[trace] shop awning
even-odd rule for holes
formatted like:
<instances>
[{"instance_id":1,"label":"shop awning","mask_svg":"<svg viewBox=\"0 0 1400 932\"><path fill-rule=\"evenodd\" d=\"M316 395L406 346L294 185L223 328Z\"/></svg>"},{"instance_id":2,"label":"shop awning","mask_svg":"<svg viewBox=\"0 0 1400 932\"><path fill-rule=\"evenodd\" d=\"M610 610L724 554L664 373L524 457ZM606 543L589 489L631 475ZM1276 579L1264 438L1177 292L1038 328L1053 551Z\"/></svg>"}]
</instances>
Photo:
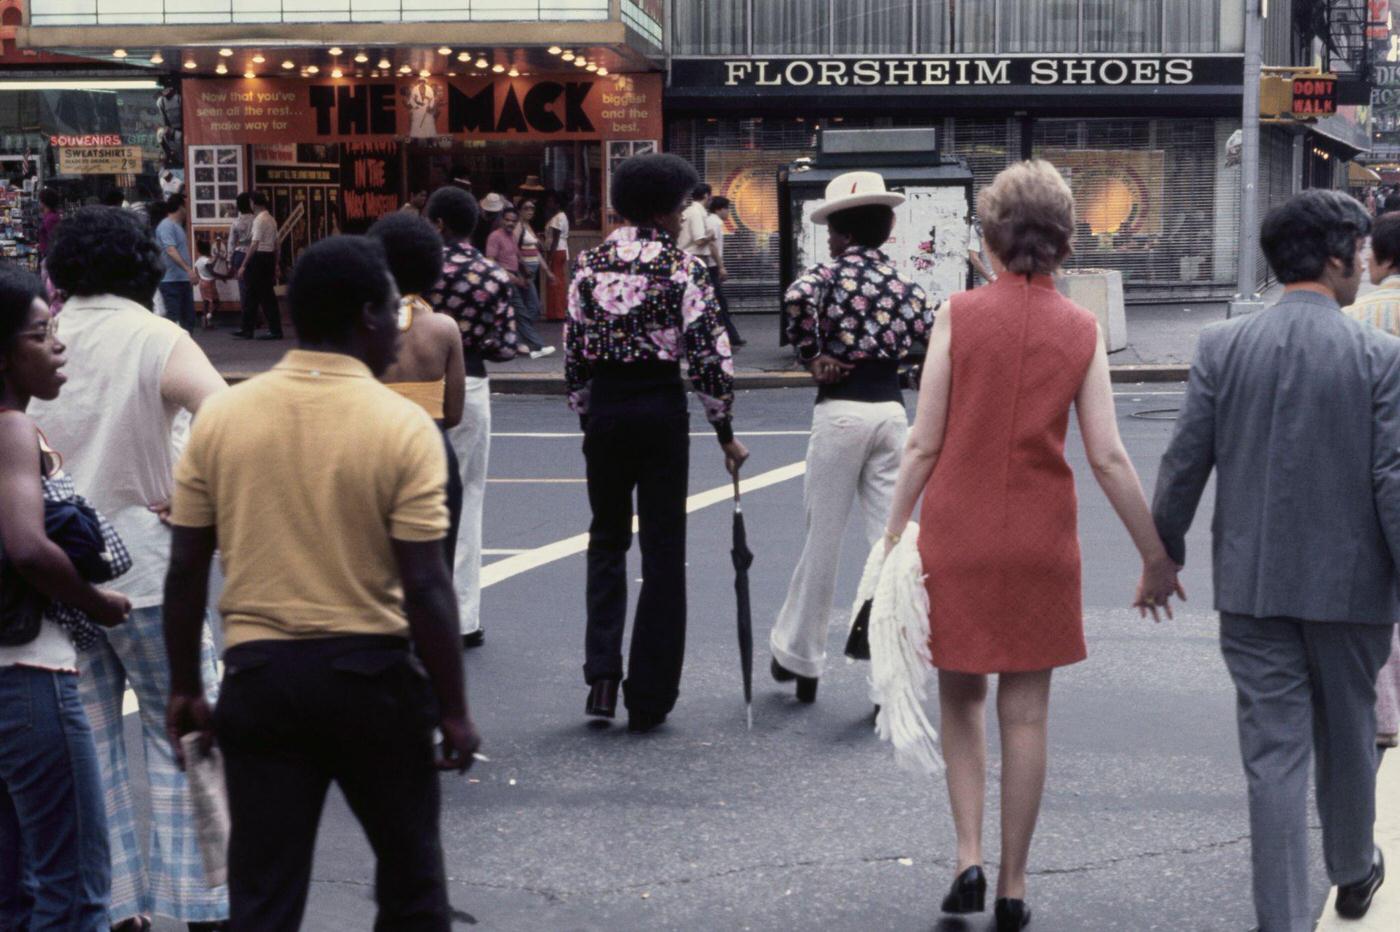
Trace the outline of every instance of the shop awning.
<instances>
[{"instance_id":1,"label":"shop awning","mask_svg":"<svg viewBox=\"0 0 1400 932\"><path fill-rule=\"evenodd\" d=\"M1348 166L1348 183L1355 186L1362 186L1380 183L1382 179L1377 172L1365 166L1352 161Z\"/></svg>"}]
</instances>

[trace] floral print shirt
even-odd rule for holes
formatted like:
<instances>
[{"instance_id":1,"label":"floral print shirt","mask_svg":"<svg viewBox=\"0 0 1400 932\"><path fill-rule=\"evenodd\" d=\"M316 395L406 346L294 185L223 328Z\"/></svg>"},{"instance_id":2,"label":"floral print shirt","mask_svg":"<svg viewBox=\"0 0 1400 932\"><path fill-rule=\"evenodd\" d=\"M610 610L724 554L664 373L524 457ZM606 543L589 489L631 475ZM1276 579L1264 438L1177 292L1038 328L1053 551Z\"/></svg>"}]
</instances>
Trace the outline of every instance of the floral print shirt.
<instances>
[{"instance_id":1,"label":"floral print shirt","mask_svg":"<svg viewBox=\"0 0 1400 932\"><path fill-rule=\"evenodd\" d=\"M592 364L599 362L677 361L686 356L690 379L721 439L730 435L733 397L733 370L731 348L706 267L700 260L681 251L669 234L655 229L628 227L617 229L603 244L579 255L569 293L568 316L565 325L565 372L571 408L580 415L587 414Z\"/></svg>"},{"instance_id":2,"label":"floral print shirt","mask_svg":"<svg viewBox=\"0 0 1400 932\"><path fill-rule=\"evenodd\" d=\"M915 342L926 342L933 328L934 309L922 287L900 274L880 249L852 245L836 259L812 267L791 285L784 296L784 323L788 338L801 359L810 360L823 353L843 362L852 363L871 360L902 360Z\"/></svg>"},{"instance_id":3,"label":"floral print shirt","mask_svg":"<svg viewBox=\"0 0 1400 932\"><path fill-rule=\"evenodd\" d=\"M512 278L500 266L488 259L466 239L445 244L443 273L439 282L422 297L437 311L449 314L459 322L469 375L482 376L485 372L480 360L507 362L517 356L518 344L511 298Z\"/></svg>"}]
</instances>

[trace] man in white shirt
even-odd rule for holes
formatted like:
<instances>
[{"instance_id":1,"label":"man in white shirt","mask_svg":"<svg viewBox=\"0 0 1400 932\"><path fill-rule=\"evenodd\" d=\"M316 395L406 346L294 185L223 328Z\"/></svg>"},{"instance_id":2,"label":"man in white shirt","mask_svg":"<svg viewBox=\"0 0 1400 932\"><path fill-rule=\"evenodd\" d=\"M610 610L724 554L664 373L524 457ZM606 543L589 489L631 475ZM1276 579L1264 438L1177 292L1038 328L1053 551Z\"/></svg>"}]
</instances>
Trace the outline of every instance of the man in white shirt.
<instances>
[{"instance_id":1,"label":"man in white shirt","mask_svg":"<svg viewBox=\"0 0 1400 932\"><path fill-rule=\"evenodd\" d=\"M266 194L256 190L250 197L254 212L250 244L243 264L237 272L238 279L246 281L247 295L243 310L243 326L233 336L248 339L254 338L260 309L267 323L269 333L258 338L265 340L279 340L283 338L280 310L275 289L279 270L279 239L277 222L270 212Z\"/></svg>"},{"instance_id":2,"label":"man in white shirt","mask_svg":"<svg viewBox=\"0 0 1400 932\"><path fill-rule=\"evenodd\" d=\"M682 214L680 231L677 240L678 248L705 261L709 256L709 249L711 238L706 229L706 220L712 190L710 185L702 182L693 191L691 204L686 207Z\"/></svg>"},{"instance_id":3,"label":"man in white shirt","mask_svg":"<svg viewBox=\"0 0 1400 932\"><path fill-rule=\"evenodd\" d=\"M729 277L724 261L724 245L725 229L732 203L724 196L710 197L706 219L706 233L710 240L705 260L715 294L720 306L722 318L732 347L739 347L745 344L732 320L723 286Z\"/></svg>"}]
</instances>

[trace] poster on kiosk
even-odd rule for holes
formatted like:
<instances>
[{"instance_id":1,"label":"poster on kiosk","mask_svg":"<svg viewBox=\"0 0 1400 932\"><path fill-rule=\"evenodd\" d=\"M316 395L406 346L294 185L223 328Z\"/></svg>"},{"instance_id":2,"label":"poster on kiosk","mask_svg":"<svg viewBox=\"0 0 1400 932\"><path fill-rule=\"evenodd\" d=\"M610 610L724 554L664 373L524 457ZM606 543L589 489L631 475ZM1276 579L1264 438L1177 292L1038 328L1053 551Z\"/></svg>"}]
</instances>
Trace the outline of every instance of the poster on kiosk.
<instances>
[{"instance_id":1,"label":"poster on kiosk","mask_svg":"<svg viewBox=\"0 0 1400 932\"><path fill-rule=\"evenodd\" d=\"M884 251L899 271L923 287L935 305L955 293L971 287L969 249L973 204L973 174L962 159L939 153L934 129L891 129L887 130L826 130L819 135L817 156L789 164L778 171L782 281L786 285L812 265L829 260L826 226L812 222L811 214L822 203L827 183L843 172L860 170L880 172L888 188L906 195L906 201L895 209L895 227Z\"/></svg>"}]
</instances>

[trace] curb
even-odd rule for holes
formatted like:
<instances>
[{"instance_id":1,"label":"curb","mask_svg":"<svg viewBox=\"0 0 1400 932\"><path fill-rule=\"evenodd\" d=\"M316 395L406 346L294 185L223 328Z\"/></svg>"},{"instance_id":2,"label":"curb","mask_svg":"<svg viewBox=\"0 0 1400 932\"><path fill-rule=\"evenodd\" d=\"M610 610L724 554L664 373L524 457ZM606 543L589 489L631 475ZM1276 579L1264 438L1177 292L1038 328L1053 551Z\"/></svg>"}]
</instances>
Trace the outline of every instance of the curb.
<instances>
[{"instance_id":1,"label":"curb","mask_svg":"<svg viewBox=\"0 0 1400 932\"><path fill-rule=\"evenodd\" d=\"M515 373L498 371L490 375L491 393L526 395L563 395L567 391L562 373ZM1111 378L1114 383L1161 383L1186 381L1189 367L1183 364L1129 365L1111 367ZM810 387L811 379L807 372L739 372L735 378L735 390L749 390ZM243 371L221 372L222 377L232 385L246 380L259 373Z\"/></svg>"}]
</instances>

